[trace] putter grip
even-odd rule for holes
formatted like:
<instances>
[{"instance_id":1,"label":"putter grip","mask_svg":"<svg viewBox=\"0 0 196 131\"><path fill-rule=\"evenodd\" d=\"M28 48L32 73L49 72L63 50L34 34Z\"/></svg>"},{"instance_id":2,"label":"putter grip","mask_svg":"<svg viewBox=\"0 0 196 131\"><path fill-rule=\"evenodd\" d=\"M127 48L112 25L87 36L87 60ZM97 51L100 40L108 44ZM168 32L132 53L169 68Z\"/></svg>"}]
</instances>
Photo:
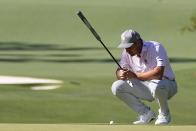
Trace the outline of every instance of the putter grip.
<instances>
[{"instance_id":1,"label":"putter grip","mask_svg":"<svg viewBox=\"0 0 196 131\"><path fill-rule=\"evenodd\" d=\"M89 29L98 41L101 41L101 38L100 37L94 29L90 24L81 11L77 11L79 12L77 14L84 23Z\"/></svg>"},{"instance_id":2,"label":"putter grip","mask_svg":"<svg viewBox=\"0 0 196 131\"><path fill-rule=\"evenodd\" d=\"M83 14L82 14L81 10L80 12L79 10L77 14L84 23L89 29L95 37L103 46L109 54L119 67L120 68L122 69L118 62L117 61L113 56L106 46L105 46L100 37L90 24Z\"/></svg>"}]
</instances>

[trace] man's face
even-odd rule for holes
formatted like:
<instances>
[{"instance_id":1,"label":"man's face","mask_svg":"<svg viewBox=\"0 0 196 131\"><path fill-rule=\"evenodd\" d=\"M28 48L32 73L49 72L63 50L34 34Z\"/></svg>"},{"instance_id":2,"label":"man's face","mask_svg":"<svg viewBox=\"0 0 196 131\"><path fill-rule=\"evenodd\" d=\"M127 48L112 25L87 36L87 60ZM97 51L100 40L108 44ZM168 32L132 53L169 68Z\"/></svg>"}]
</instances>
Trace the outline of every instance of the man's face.
<instances>
[{"instance_id":1,"label":"man's face","mask_svg":"<svg viewBox=\"0 0 196 131\"><path fill-rule=\"evenodd\" d=\"M139 55L140 51L139 53L139 44L138 43L134 43L131 47L127 48L126 47L126 52L127 52L132 56L137 55L135 54Z\"/></svg>"}]
</instances>

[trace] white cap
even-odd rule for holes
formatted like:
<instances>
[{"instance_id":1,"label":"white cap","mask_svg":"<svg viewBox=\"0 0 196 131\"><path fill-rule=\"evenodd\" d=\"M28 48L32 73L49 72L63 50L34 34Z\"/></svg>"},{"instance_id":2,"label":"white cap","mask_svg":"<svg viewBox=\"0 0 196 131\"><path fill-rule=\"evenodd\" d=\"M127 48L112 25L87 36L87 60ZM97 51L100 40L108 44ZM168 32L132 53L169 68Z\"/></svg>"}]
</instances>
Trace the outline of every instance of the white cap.
<instances>
[{"instance_id":1,"label":"white cap","mask_svg":"<svg viewBox=\"0 0 196 131\"><path fill-rule=\"evenodd\" d=\"M125 31L124 31L121 36L121 42L119 46L117 47L120 48L127 48L131 47L134 43L135 42L140 39L142 38L140 36L138 32L137 34L137 32L130 29Z\"/></svg>"}]
</instances>

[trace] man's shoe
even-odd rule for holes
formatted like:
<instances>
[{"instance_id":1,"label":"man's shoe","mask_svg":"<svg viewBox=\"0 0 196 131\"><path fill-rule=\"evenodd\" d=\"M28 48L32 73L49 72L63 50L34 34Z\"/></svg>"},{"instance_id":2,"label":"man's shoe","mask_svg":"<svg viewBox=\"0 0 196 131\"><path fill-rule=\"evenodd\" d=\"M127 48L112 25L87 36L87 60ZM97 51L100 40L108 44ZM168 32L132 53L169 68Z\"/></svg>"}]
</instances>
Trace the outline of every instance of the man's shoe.
<instances>
[{"instance_id":1,"label":"man's shoe","mask_svg":"<svg viewBox=\"0 0 196 131\"><path fill-rule=\"evenodd\" d=\"M149 111L139 116L139 117L138 121L133 122L133 124L138 124L136 125L143 124L147 124L151 122L152 120L156 118L156 116L154 112L150 110Z\"/></svg>"},{"instance_id":2,"label":"man's shoe","mask_svg":"<svg viewBox=\"0 0 196 131\"><path fill-rule=\"evenodd\" d=\"M169 111L166 113L162 113L159 109L159 114L157 120L155 121L155 125L166 125L170 123L171 119L170 112Z\"/></svg>"}]
</instances>

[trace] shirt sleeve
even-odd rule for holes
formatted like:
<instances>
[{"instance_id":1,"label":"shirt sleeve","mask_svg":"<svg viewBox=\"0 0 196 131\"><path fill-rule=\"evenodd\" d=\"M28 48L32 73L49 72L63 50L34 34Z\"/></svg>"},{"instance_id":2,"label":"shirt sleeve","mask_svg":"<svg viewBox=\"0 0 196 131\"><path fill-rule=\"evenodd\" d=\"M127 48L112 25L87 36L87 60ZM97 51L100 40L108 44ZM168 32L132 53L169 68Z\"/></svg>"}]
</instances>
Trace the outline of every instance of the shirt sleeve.
<instances>
[{"instance_id":1,"label":"shirt sleeve","mask_svg":"<svg viewBox=\"0 0 196 131\"><path fill-rule=\"evenodd\" d=\"M157 66L165 66L166 65L166 61L167 57L166 51L162 45L160 44L159 44L155 47L156 49L156 56Z\"/></svg>"},{"instance_id":2,"label":"shirt sleeve","mask_svg":"<svg viewBox=\"0 0 196 131\"><path fill-rule=\"evenodd\" d=\"M120 64L122 68L130 69L128 68L130 68L128 56L125 49L122 51L121 59L120 60Z\"/></svg>"}]
</instances>

